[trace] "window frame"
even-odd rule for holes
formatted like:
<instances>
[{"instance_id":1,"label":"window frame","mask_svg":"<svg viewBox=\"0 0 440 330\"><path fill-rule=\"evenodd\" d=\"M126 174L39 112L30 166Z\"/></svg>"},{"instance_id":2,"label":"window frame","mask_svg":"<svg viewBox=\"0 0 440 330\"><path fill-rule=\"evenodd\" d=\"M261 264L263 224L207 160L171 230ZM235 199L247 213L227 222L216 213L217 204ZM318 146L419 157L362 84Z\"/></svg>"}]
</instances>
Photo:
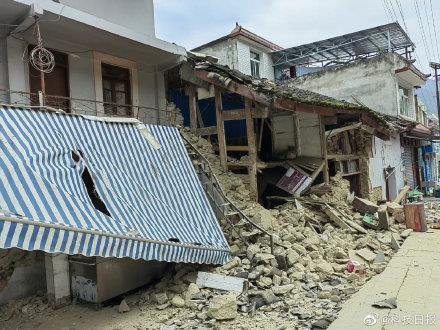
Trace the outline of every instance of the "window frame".
<instances>
[{"instance_id":1,"label":"window frame","mask_svg":"<svg viewBox=\"0 0 440 330\"><path fill-rule=\"evenodd\" d=\"M126 109L126 116L133 116L133 111L131 99L131 89L130 70L126 68L106 63L101 63L101 67L103 84L103 95L104 113L107 114L106 107L106 103L114 103L109 107L107 109L112 109L111 115L119 116L118 112L118 108L122 107ZM116 83L121 83L124 85L125 89L124 93L126 102L123 104L131 106L122 106L115 105L118 103L116 93L121 92L116 90ZM127 77L117 77L111 74L107 74L104 68L105 66L114 68L118 69L127 70ZM112 102L106 102L104 90L110 90ZM110 89L105 87L104 81L110 81Z\"/></svg>"},{"instance_id":2,"label":"window frame","mask_svg":"<svg viewBox=\"0 0 440 330\"><path fill-rule=\"evenodd\" d=\"M250 64L251 76L256 78L260 78L261 76L261 53L256 51L252 49L251 48L249 53L250 55ZM257 56L259 58L257 59L253 58L253 54ZM257 74L255 75L253 71L257 70L256 71ZM256 70L255 68L256 66Z\"/></svg>"},{"instance_id":3,"label":"window frame","mask_svg":"<svg viewBox=\"0 0 440 330\"><path fill-rule=\"evenodd\" d=\"M399 85L398 87L399 105L399 114L406 116L409 116L409 111L410 103L409 101L410 93L409 89ZM403 104L404 101L405 107L402 106ZM401 92L402 90L402 94ZM405 93L406 91L406 95Z\"/></svg>"},{"instance_id":4,"label":"window frame","mask_svg":"<svg viewBox=\"0 0 440 330\"><path fill-rule=\"evenodd\" d=\"M95 92L97 104L96 106L97 116L106 116L104 109L103 84L102 73L102 63L107 64L128 69L130 74L130 94L131 98L132 112L131 116L136 118L138 116L139 98L138 71L137 63L133 61L127 59L121 58L115 56L94 51L93 53L94 65Z\"/></svg>"}]
</instances>

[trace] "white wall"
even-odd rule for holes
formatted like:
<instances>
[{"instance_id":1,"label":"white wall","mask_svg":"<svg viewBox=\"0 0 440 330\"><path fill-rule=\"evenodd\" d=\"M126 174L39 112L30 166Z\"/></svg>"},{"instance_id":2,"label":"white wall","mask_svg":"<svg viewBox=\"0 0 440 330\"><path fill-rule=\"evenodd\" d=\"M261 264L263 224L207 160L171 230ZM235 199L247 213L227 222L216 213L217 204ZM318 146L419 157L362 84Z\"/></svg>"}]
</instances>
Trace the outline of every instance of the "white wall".
<instances>
[{"instance_id":1,"label":"white wall","mask_svg":"<svg viewBox=\"0 0 440 330\"><path fill-rule=\"evenodd\" d=\"M272 59L269 55L268 50L265 49L257 44L251 42L243 38L239 38L241 39L237 39L237 55L238 69L243 73L249 75L251 74L250 59L250 50L254 51L260 54L260 77L269 79L274 81L274 73Z\"/></svg>"},{"instance_id":2,"label":"white wall","mask_svg":"<svg viewBox=\"0 0 440 330\"><path fill-rule=\"evenodd\" d=\"M198 52L214 56L219 58L219 64L226 65L233 69L236 69L245 74L249 75L251 74L250 61L250 50L254 51L260 54L260 74L261 78L266 78L272 80L274 80L273 62L268 49L249 40L244 38L237 38L235 39L222 41L214 45L202 48L197 50Z\"/></svg>"},{"instance_id":3,"label":"white wall","mask_svg":"<svg viewBox=\"0 0 440 330\"><path fill-rule=\"evenodd\" d=\"M307 75L295 79L295 86L301 88L319 93L336 98L352 102L356 99L372 109L381 113L393 115L398 115L398 102L397 79L394 72L396 68L395 60L393 56L387 56L379 58L373 58L334 69L330 69Z\"/></svg>"},{"instance_id":4,"label":"white wall","mask_svg":"<svg viewBox=\"0 0 440 330\"><path fill-rule=\"evenodd\" d=\"M60 3L93 15L111 22L151 36L155 36L154 17L154 11L153 0L132 0L128 1L124 0L59 0Z\"/></svg>"},{"instance_id":5,"label":"white wall","mask_svg":"<svg viewBox=\"0 0 440 330\"><path fill-rule=\"evenodd\" d=\"M386 186L384 172L384 168L391 167L395 168L396 190L397 191L404 186L404 181L402 157L402 153L400 143L400 136L397 134L390 139L390 141L384 141L378 138L374 137L373 156L370 160L369 172L372 188L382 187L382 198L386 198Z\"/></svg>"},{"instance_id":6,"label":"white wall","mask_svg":"<svg viewBox=\"0 0 440 330\"><path fill-rule=\"evenodd\" d=\"M1 36L2 35L0 32L0 89L4 89L5 90L9 89L8 74L7 48L6 38ZM0 102L6 103L9 102L9 98L7 94L7 93L0 91ZM0 30L2 29L0 26Z\"/></svg>"},{"instance_id":7,"label":"white wall","mask_svg":"<svg viewBox=\"0 0 440 330\"><path fill-rule=\"evenodd\" d=\"M22 91L29 92L30 88L29 83L29 77L28 62L21 59L27 44L14 38L0 39L0 43L7 43L6 49L0 49L0 78L8 73L5 86L9 85L10 90ZM76 54L73 56L68 56L69 70L69 86L70 97L74 99L96 100L93 51ZM149 111L151 121L158 117L156 108L166 109L165 86L163 73L155 73L154 67L143 64L138 64L139 105L142 106L152 107ZM72 100L71 106L76 113L92 115L96 115L96 103L79 100ZM48 40L46 42L48 48L61 49L69 49L69 46L64 41ZM10 101L26 105L30 103L26 99L19 95L13 94ZM6 55L7 63L2 63L2 51ZM2 102L9 102L9 100L5 100Z\"/></svg>"},{"instance_id":8,"label":"white wall","mask_svg":"<svg viewBox=\"0 0 440 330\"><path fill-rule=\"evenodd\" d=\"M202 53L213 56L219 58L219 64L228 66L233 69L238 69L237 60L237 45L236 40L224 40L213 45L202 48L197 50L197 52Z\"/></svg>"}]
</instances>

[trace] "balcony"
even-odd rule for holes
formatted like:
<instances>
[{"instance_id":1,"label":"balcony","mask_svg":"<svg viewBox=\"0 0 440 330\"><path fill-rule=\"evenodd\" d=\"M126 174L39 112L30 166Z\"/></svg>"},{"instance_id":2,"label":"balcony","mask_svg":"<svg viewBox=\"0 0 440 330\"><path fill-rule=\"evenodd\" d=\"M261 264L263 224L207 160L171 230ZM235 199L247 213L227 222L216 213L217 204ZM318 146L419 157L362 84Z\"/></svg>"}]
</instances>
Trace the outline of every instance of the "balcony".
<instances>
[{"instance_id":1,"label":"balcony","mask_svg":"<svg viewBox=\"0 0 440 330\"><path fill-rule=\"evenodd\" d=\"M0 106L5 106L22 107L34 109L43 109L51 111L56 111L85 116L109 117L128 118L134 118L145 124L154 124L168 126L176 126L179 122L180 114L171 103L165 108L161 108L146 106L105 102L87 99L74 98L51 95L46 95L42 93L33 93L22 91L17 91L4 89L0 89ZM126 111L106 111L110 109L123 109ZM12 102L8 102L4 100L15 100Z\"/></svg>"}]
</instances>

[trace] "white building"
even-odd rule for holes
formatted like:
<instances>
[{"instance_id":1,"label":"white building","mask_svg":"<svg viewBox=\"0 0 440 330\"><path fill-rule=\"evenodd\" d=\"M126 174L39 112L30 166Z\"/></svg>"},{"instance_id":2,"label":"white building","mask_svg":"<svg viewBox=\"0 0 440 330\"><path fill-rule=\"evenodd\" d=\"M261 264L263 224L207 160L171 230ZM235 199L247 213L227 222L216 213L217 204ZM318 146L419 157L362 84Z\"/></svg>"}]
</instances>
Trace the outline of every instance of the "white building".
<instances>
[{"instance_id":1,"label":"white building","mask_svg":"<svg viewBox=\"0 0 440 330\"><path fill-rule=\"evenodd\" d=\"M388 53L330 69L304 75L293 80L301 88L348 101L361 103L382 114L397 118L401 117L416 121L416 110L414 93L415 87L424 84L426 76L422 74L407 60L395 53ZM389 142L374 137L373 150L370 160L369 173L371 184L371 188L376 190L375 194L392 199L397 195L399 189L407 183L414 187L413 181L416 181L414 169L415 157L411 142L406 141L400 133L396 132Z\"/></svg>"},{"instance_id":2,"label":"white building","mask_svg":"<svg viewBox=\"0 0 440 330\"><path fill-rule=\"evenodd\" d=\"M425 84L427 77L414 66L411 54L415 46L397 22L373 28L283 50L273 54L276 77L285 78L290 72L291 83L300 88L317 92L340 99L362 104L383 115L385 119L398 128L389 142L375 138L369 163L370 190L371 198L376 199L384 198L393 199L404 185L409 184L411 188L424 186L420 172L421 160L419 147L427 143L431 135L430 129L423 124L424 117L417 104L415 89Z\"/></svg>"},{"instance_id":3,"label":"white building","mask_svg":"<svg viewBox=\"0 0 440 330\"><path fill-rule=\"evenodd\" d=\"M165 91L163 71L176 64L179 57L185 54L185 48L159 39L155 37L153 0L133 0L128 3L121 0L58 0L5 0L0 3L0 98L3 103L21 104L38 103L37 93L41 88L40 74L29 64L29 53L37 43L36 18L39 26L44 47L50 49L55 56L55 67L52 73L45 74L45 84L46 104L63 108L68 111L92 114L147 116L153 122L160 117L161 109L165 108ZM106 105L102 102L133 105L120 107L113 105Z\"/></svg>"},{"instance_id":4,"label":"white building","mask_svg":"<svg viewBox=\"0 0 440 330\"><path fill-rule=\"evenodd\" d=\"M104 116L133 116L150 123L160 123L166 106L164 72L178 63L186 52L183 47L159 39L155 37L153 0L132 0L128 2L123 0L1 0L0 8L0 103L19 106L43 104L75 113ZM42 256L38 250L28 265L15 267L11 282L0 289L0 304L10 300L24 297L46 287L55 304L62 304L70 294L69 281L69 268L66 255ZM30 54L38 43L38 27L41 34L42 45L54 54L54 67L52 72L44 74L44 80L30 62ZM21 257L23 252L12 250L11 254ZM2 250L2 256L8 250ZM46 269L46 280L43 276Z\"/></svg>"},{"instance_id":5,"label":"white building","mask_svg":"<svg viewBox=\"0 0 440 330\"><path fill-rule=\"evenodd\" d=\"M260 78L266 78L274 81L274 74L272 58L270 54L273 51L281 50L281 47L263 38L244 28L237 23L235 28L229 34L197 47L193 51L211 55L219 58L219 64L226 65L243 73Z\"/></svg>"}]
</instances>

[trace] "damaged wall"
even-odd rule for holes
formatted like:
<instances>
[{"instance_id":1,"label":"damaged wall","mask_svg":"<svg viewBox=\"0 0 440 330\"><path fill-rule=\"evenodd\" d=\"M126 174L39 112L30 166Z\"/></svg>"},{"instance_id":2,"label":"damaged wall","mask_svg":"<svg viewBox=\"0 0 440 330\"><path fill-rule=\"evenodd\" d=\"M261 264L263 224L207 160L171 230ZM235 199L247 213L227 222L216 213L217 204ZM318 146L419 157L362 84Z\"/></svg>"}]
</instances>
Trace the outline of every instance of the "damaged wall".
<instances>
[{"instance_id":1,"label":"damaged wall","mask_svg":"<svg viewBox=\"0 0 440 330\"><path fill-rule=\"evenodd\" d=\"M44 258L44 253L40 251L26 251L14 248L12 249L0 249L0 304L4 304L12 300L23 298L37 293L38 292L45 291L46 285Z\"/></svg>"},{"instance_id":2,"label":"damaged wall","mask_svg":"<svg viewBox=\"0 0 440 330\"><path fill-rule=\"evenodd\" d=\"M383 114L398 115L399 108L398 101L398 87L400 82L394 70L404 67L405 63L398 55L391 53L353 63L340 67L302 76L294 80L299 87L333 97L350 101L359 101L368 107ZM369 162L369 171L371 183L370 189L377 197L380 186L382 198L386 198L386 186L384 170L388 166L397 168L395 172L395 180L390 182L393 186L391 190L398 192L404 185L401 169L401 159L400 140L399 136L395 136L389 141L384 141L374 137L373 150L373 157Z\"/></svg>"},{"instance_id":3,"label":"damaged wall","mask_svg":"<svg viewBox=\"0 0 440 330\"><path fill-rule=\"evenodd\" d=\"M352 102L358 100L368 107L383 114L398 115L398 78L396 77L395 70L404 66L404 62L393 53L356 62L340 67L325 70L315 73L302 76L294 80L297 85L297 87Z\"/></svg>"},{"instance_id":4,"label":"damaged wall","mask_svg":"<svg viewBox=\"0 0 440 330\"><path fill-rule=\"evenodd\" d=\"M319 115L315 114L308 113L302 112L297 112L298 138L298 156L304 156L322 158L321 151L320 124Z\"/></svg>"},{"instance_id":5,"label":"damaged wall","mask_svg":"<svg viewBox=\"0 0 440 330\"><path fill-rule=\"evenodd\" d=\"M404 187L403 166L401 156L400 136L397 135L392 136L390 141L384 141L375 137L373 147L373 156L370 160L370 175L372 186L372 188L382 187L382 198L386 198L386 184L385 180L384 169L390 167L395 169L393 176L389 182L393 186L391 190L396 191L391 195L396 195L400 188Z\"/></svg>"}]
</instances>

